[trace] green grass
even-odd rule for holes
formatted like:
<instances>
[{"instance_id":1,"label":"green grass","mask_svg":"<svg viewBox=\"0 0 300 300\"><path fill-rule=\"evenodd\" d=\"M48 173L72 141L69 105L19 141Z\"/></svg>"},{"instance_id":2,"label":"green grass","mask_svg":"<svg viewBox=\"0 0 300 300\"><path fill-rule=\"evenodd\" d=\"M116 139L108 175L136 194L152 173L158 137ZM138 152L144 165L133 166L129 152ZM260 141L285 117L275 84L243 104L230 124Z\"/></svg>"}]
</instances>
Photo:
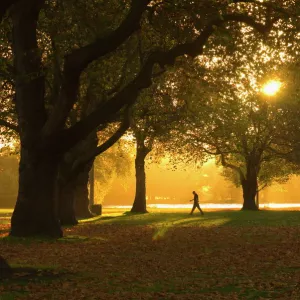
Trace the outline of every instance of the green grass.
<instances>
[{"instance_id":1,"label":"green grass","mask_svg":"<svg viewBox=\"0 0 300 300\"><path fill-rule=\"evenodd\" d=\"M264 210L256 212L248 211L216 211L206 212L203 217L199 213L195 213L191 216L186 212L163 212L159 213L154 211L154 212L146 214L120 214L112 216L110 215L105 215L82 221L80 221L80 224L94 223L99 224L139 225L162 226L243 226L296 226L300 225L300 211L286 211Z\"/></svg>"},{"instance_id":2,"label":"green grass","mask_svg":"<svg viewBox=\"0 0 300 300\"><path fill-rule=\"evenodd\" d=\"M189 210L162 210L152 209L150 214L135 214L119 211L79 222L78 226L64 228L64 237L57 240L42 238L20 238L6 237L0 238L0 251L13 267L35 268L39 270L38 276L14 278L5 282L2 288L0 283L0 300L34 299L64 299L66 293L70 299L76 299L79 291L87 299L156 299L270 299L300 299L290 295L297 295L300 272L299 246L297 242L300 232L300 211L265 210L256 212L242 211L207 211L203 217L198 212L190 217Z\"/></svg>"},{"instance_id":3,"label":"green grass","mask_svg":"<svg viewBox=\"0 0 300 300\"><path fill-rule=\"evenodd\" d=\"M98 224L143 225L184 226L257 226L295 226L300 225L300 211L290 211L286 210L282 211L276 210L262 210L258 212L246 211L210 211L201 216L197 211L191 216L189 216L189 210L176 209L169 209L167 210L151 208L149 214L134 214L116 209L115 212L110 211L100 216L91 219L79 220L80 224L94 223ZM0 224L9 224L10 220L9 217L12 211L8 209L0 209ZM200 219L202 223L198 223Z\"/></svg>"},{"instance_id":4,"label":"green grass","mask_svg":"<svg viewBox=\"0 0 300 300\"><path fill-rule=\"evenodd\" d=\"M16 297L21 297L25 294L24 293L16 292L7 292L0 295L0 300L14 300L18 298Z\"/></svg>"}]
</instances>

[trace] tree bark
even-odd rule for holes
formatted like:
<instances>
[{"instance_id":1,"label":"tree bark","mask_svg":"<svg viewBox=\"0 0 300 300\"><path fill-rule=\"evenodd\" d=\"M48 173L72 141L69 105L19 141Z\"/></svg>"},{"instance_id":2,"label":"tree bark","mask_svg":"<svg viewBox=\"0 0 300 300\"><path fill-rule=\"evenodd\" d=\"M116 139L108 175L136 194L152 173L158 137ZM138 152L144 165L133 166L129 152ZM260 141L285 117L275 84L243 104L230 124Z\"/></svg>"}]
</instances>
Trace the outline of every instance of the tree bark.
<instances>
[{"instance_id":1,"label":"tree bark","mask_svg":"<svg viewBox=\"0 0 300 300\"><path fill-rule=\"evenodd\" d=\"M59 186L59 198L58 202L59 210L59 218L62 225L77 225L78 223L77 218L88 218L93 216L89 209L89 201L88 188L89 172L91 163L87 164L87 165L80 173L74 172L70 174L70 170L71 166L65 163L60 163L61 178Z\"/></svg>"},{"instance_id":2,"label":"tree bark","mask_svg":"<svg viewBox=\"0 0 300 300\"><path fill-rule=\"evenodd\" d=\"M260 194L259 196L260 192L258 189L258 188L257 186L256 200L256 205L259 210L259 200L260 200L259 198Z\"/></svg>"},{"instance_id":3,"label":"tree bark","mask_svg":"<svg viewBox=\"0 0 300 300\"><path fill-rule=\"evenodd\" d=\"M62 225L78 225L77 218L87 218L93 216L89 210L88 188L89 172L95 158L87 160L86 155L97 148L98 140L96 132L94 132L65 155L63 160L60 163L60 198L59 202L60 212L60 217Z\"/></svg>"},{"instance_id":4,"label":"tree bark","mask_svg":"<svg viewBox=\"0 0 300 300\"><path fill-rule=\"evenodd\" d=\"M95 175L94 164L93 164L90 170L89 175L89 204L91 208L95 203Z\"/></svg>"},{"instance_id":5,"label":"tree bark","mask_svg":"<svg viewBox=\"0 0 300 300\"><path fill-rule=\"evenodd\" d=\"M52 158L47 156L41 157L36 154L21 147L21 157L19 169L19 188L17 201L11 220L11 230L10 235L15 236L23 236L46 235L53 237L62 237L62 232L57 212L57 197L56 193L57 189L57 175L58 163Z\"/></svg>"},{"instance_id":6,"label":"tree bark","mask_svg":"<svg viewBox=\"0 0 300 300\"><path fill-rule=\"evenodd\" d=\"M136 192L134 202L132 207L131 212L144 213L148 213L146 206L146 182L145 163L145 159L149 151L145 148L144 144L140 145L138 141L136 156L135 162L136 178Z\"/></svg>"},{"instance_id":7,"label":"tree bark","mask_svg":"<svg viewBox=\"0 0 300 300\"><path fill-rule=\"evenodd\" d=\"M47 118L46 110L44 104L45 83L42 69L41 56L38 47L36 32L39 13L44 3L44 0L32 0L28 1L20 0L14 7L12 11L14 68L17 75L15 79L16 83L16 109L18 116L18 120L21 144L21 155L19 169L19 188L16 206L11 221L11 236L20 236L46 235L54 237L62 237L62 232L57 212L57 181L59 154L53 152L41 142L41 130L45 123Z\"/></svg>"},{"instance_id":8,"label":"tree bark","mask_svg":"<svg viewBox=\"0 0 300 300\"><path fill-rule=\"evenodd\" d=\"M84 170L84 171L79 174L76 181L75 198L75 213L76 217L81 218L88 218L93 217L93 216L89 209L89 195L88 191L89 173L92 164L90 163L89 163Z\"/></svg>"},{"instance_id":9,"label":"tree bark","mask_svg":"<svg viewBox=\"0 0 300 300\"><path fill-rule=\"evenodd\" d=\"M246 181L242 184L243 192L243 198L244 200L242 210L258 210L255 199L256 193L256 186L251 183L252 182Z\"/></svg>"},{"instance_id":10,"label":"tree bark","mask_svg":"<svg viewBox=\"0 0 300 300\"><path fill-rule=\"evenodd\" d=\"M76 225L79 223L78 222L75 215L74 204L74 196L75 198L74 192L75 188L74 184L71 183L73 182L70 182L66 184L65 185L61 184L59 190L59 218L62 226L63 225Z\"/></svg>"},{"instance_id":11,"label":"tree bark","mask_svg":"<svg viewBox=\"0 0 300 300\"><path fill-rule=\"evenodd\" d=\"M256 204L257 184L257 177L255 165L254 165L250 163L247 167L247 174L246 178L242 180L243 198L244 200L242 210L258 210L258 208Z\"/></svg>"}]
</instances>

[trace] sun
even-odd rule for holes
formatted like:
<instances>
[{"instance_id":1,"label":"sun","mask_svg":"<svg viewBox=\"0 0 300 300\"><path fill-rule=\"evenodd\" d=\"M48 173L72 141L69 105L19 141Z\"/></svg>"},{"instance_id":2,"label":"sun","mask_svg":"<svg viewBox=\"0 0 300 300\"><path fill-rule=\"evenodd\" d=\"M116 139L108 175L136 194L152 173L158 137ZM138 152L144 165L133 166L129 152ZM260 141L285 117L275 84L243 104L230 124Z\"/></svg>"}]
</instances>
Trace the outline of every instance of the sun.
<instances>
[{"instance_id":1,"label":"sun","mask_svg":"<svg viewBox=\"0 0 300 300\"><path fill-rule=\"evenodd\" d=\"M282 85L280 81L274 80L272 80L268 82L263 86L262 91L265 94L269 96L272 96L276 94L279 90L281 86Z\"/></svg>"}]
</instances>

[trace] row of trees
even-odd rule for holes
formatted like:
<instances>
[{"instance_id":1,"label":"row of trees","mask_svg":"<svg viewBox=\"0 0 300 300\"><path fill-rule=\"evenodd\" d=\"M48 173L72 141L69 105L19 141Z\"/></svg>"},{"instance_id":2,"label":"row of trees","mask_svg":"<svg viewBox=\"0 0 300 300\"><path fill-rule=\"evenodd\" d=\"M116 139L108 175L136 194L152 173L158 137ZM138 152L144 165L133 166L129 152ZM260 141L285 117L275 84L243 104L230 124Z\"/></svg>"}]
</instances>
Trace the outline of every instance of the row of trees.
<instances>
[{"instance_id":1,"label":"row of trees","mask_svg":"<svg viewBox=\"0 0 300 300\"><path fill-rule=\"evenodd\" d=\"M145 0L119 1L85 1L5 0L0 3L1 39L5 42L1 46L1 100L3 104L1 124L16 132L20 141L19 187L17 202L11 221L11 235L22 236L44 234L56 237L62 235L61 223L75 222L73 209L75 185L77 195L79 186L86 190L89 170L96 156L102 153L118 140L131 124L138 144L136 162L138 179L144 177L143 162L153 145L155 131L165 141L170 137L170 144L175 131L170 129L172 124L188 125L182 112L187 110L187 99L179 96L180 88L173 84L185 80L180 74L187 68L187 64L199 62L199 56L205 59L213 59L223 55L242 53L245 49L245 42L249 43L253 49L258 46L257 40L271 35L270 48L280 41L272 37L280 34L280 40L288 43L296 37L298 5L291 1L283 1L280 5L253 1L179 1L165 2ZM145 209L145 205L135 204L144 201L144 187L142 183L137 185L138 190L133 210ZM204 67L195 74L190 74L206 81ZM169 67L176 68L172 80L166 76L174 71ZM170 90L164 97L163 84ZM203 91L208 95L210 90L204 86ZM217 78L219 74L211 72L211 76ZM206 101L204 107L212 105ZM187 97L192 92L184 92ZM99 136L103 142L99 145Z\"/></svg>"}]
</instances>

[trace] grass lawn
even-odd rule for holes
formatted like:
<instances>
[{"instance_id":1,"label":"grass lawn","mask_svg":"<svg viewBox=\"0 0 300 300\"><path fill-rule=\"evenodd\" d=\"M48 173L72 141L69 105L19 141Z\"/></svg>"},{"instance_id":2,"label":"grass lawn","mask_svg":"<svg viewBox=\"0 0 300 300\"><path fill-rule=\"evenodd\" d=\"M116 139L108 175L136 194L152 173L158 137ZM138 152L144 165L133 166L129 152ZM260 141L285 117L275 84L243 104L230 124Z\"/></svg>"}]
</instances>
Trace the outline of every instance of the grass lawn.
<instances>
[{"instance_id":1,"label":"grass lawn","mask_svg":"<svg viewBox=\"0 0 300 300\"><path fill-rule=\"evenodd\" d=\"M187 210L166 212L155 209L150 214L142 215L123 214L119 211L109 213L97 218L81 221L78 226L64 229L64 238L58 240L36 239L20 239L7 237L9 227L7 215L0 217L0 254L15 267L33 267L37 269L34 275L27 272L16 273L12 278L0 282L0 300L23 299L106 299L228 299L300 299L300 211L262 211L258 212L220 211L206 212L204 217L197 213L190 217Z\"/></svg>"}]
</instances>

